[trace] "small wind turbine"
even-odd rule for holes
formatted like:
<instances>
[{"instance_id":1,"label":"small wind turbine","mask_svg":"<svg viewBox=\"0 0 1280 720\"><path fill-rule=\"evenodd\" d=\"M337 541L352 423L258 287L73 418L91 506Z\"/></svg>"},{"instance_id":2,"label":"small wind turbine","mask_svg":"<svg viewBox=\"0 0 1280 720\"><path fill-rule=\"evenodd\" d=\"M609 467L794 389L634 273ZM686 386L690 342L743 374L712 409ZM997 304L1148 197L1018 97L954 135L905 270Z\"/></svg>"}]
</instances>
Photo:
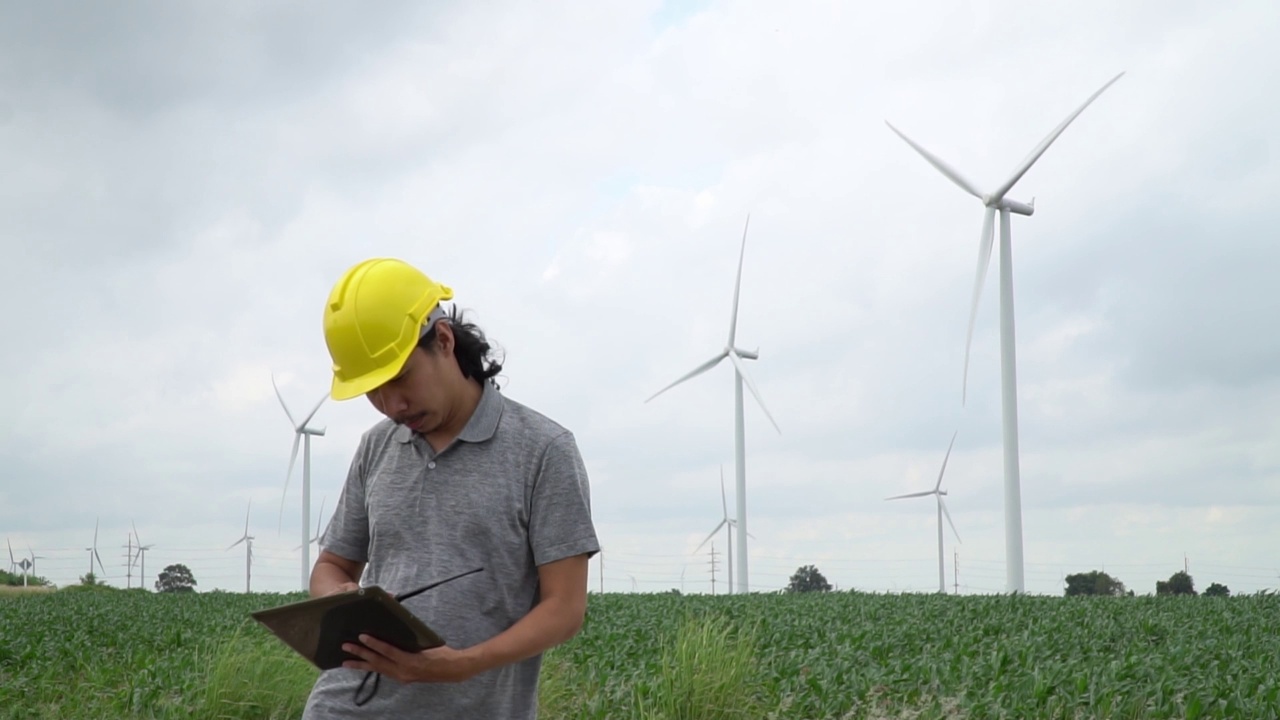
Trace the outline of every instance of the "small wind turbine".
<instances>
[{"instance_id":1,"label":"small wind turbine","mask_svg":"<svg viewBox=\"0 0 1280 720\"><path fill-rule=\"evenodd\" d=\"M99 569L104 577L105 575L105 569L104 569L97 551L96 546L99 524L99 519L95 519L95 529L93 546L84 550L90 553L89 560L89 575L93 575L93 564L96 559Z\"/></svg>"},{"instance_id":2,"label":"small wind turbine","mask_svg":"<svg viewBox=\"0 0 1280 720\"><path fill-rule=\"evenodd\" d=\"M325 500L327 498L322 498L322 503L320 508L320 512L316 520L316 527L315 534L307 541L310 543L318 542L320 535L320 528L323 517L323 511ZM302 545L300 545L293 548L294 551L301 549Z\"/></svg>"},{"instance_id":3,"label":"small wind turbine","mask_svg":"<svg viewBox=\"0 0 1280 720\"><path fill-rule=\"evenodd\" d=\"M968 193L981 200L985 208L965 349L964 373L962 380L962 406L967 398L967 372L970 348L978 304L992 249L996 212L1000 217L1000 327L1004 476L1007 591L1022 593L1024 589L1019 456L1017 422L1016 369L1010 218L1010 212L1030 217L1034 211L1034 199L1028 204L1007 198L1007 194L1074 119L1125 73L1121 72L1101 87L1059 125L1017 166L1012 174L992 192L986 193L945 162L916 143L887 121L888 127L945 176Z\"/></svg>"},{"instance_id":4,"label":"small wind turbine","mask_svg":"<svg viewBox=\"0 0 1280 720\"><path fill-rule=\"evenodd\" d=\"M309 555L309 542L307 530L310 524L310 456L311 436L324 436L325 428L310 428L308 424L329 395L324 395L311 411L301 422L297 422L285 403L272 375L272 382L279 400L295 432L289 467L281 503L280 518L281 528L285 497L292 471L297 455L300 441L304 442L303 463L303 480L301 539L301 586L305 591L310 585L311 565Z\"/></svg>"},{"instance_id":5,"label":"small wind turbine","mask_svg":"<svg viewBox=\"0 0 1280 720\"><path fill-rule=\"evenodd\" d=\"M145 590L147 586L145 572L145 552L153 547L153 545L143 545L140 540L140 536L137 534L136 523L132 525L134 532L133 537L137 542L137 554L135 557L135 562L141 560L140 575L140 586Z\"/></svg>"},{"instance_id":6,"label":"small wind turbine","mask_svg":"<svg viewBox=\"0 0 1280 720\"><path fill-rule=\"evenodd\" d=\"M733 533L737 528L737 521L728 515L727 504L722 465L720 473L722 496L722 505L723 515L721 521L695 549L695 554L724 526L728 540L726 544L728 549L727 558L729 594L733 594ZM750 535L751 539L756 539L754 535Z\"/></svg>"},{"instance_id":7,"label":"small wind turbine","mask_svg":"<svg viewBox=\"0 0 1280 720\"><path fill-rule=\"evenodd\" d=\"M885 499L890 500L934 495L936 499L938 523L937 529L938 537L938 554L939 592L945 595L945 579L943 545L943 528L942 521L944 513L948 522L956 536L958 543L960 538L942 497L948 493L940 489L943 475L957 432L953 436L944 459L935 487L931 490L895 496Z\"/></svg>"},{"instance_id":8,"label":"small wind turbine","mask_svg":"<svg viewBox=\"0 0 1280 720\"><path fill-rule=\"evenodd\" d=\"M248 533L249 519L249 514L251 506L250 500L246 513L246 520L244 533L240 539L226 548L228 551L243 542L246 543L246 593L250 593L250 573L252 557L252 543L255 538Z\"/></svg>"},{"instance_id":9,"label":"small wind turbine","mask_svg":"<svg viewBox=\"0 0 1280 720\"><path fill-rule=\"evenodd\" d=\"M36 556L29 543L28 542L28 547L30 558L31 575L35 576L36 572L36 559L45 559L45 556Z\"/></svg>"},{"instance_id":10,"label":"small wind turbine","mask_svg":"<svg viewBox=\"0 0 1280 720\"><path fill-rule=\"evenodd\" d=\"M737 536L738 550L738 588L741 593L748 593L748 573L746 493L743 384L745 384L780 435L781 430L765 405L760 394L751 380L742 361L746 359L758 360L758 352L736 347L736 328L746 236L749 220L748 215L743 235L735 284L727 344L718 354L646 399L647 403L669 389L715 367L727 357L735 368L735 425L736 517L737 527L742 530Z\"/></svg>"}]
</instances>

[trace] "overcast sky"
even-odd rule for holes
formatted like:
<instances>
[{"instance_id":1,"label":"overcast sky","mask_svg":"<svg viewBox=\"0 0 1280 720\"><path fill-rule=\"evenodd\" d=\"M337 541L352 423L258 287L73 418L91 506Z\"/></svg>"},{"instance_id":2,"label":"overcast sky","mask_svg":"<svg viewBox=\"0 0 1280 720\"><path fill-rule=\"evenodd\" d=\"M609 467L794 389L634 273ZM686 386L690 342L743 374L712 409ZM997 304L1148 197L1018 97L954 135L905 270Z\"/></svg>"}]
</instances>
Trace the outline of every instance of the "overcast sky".
<instances>
[{"instance_id":1,"label":"overcast sky","mask_svg":"<svg viewBox=\"0 0 1280 720\"><path fill-rule=\"evenodd\" d=\"M147 545L147 586L169 562L191 566L201 589L244 589L244 519L250 500L254 590L300 587L301 461L281 505L292 432L271 386L272 371L295 413L313 405L329 387L321 304L342 270L369 255L401 256L445 283L504 352L503 391L574 430L589 469L607 590L711 592L710 546L692 552L720 519L720 467L733 505L733 372L728 363L645 404L645 398L719 351L726 340L739 243L749 213L738 344L761 352L748 368L782 432L746 397L751 589L780 589L799 565L814 563L839 588L928 591L937 587L936 515L932 498L885 502L887 496L932 488L952 433L959 432L943 484L961 543L946 529L946 579L963 593L1004 590L997 260L992 260L979 309L964 407L960 376L983 209L888 130L886 119L985 187L995 187L1050 130L1112 76L1126 74L1074 122L1009 195L1037 208L1012 220L1027 591L1060 594L1065 573L1103 568L1142 594L1188 563L1199 589L1217 580L1237 592L1280 586L1276 515L1280 507L1280 312L1276 132L1280 124L1280 6L1270 0L1228 3L1093 0L1048 6L1014 2L578 2L380 3L376 13L342 3L68 5L6 4L0 24L0 375L8 385L0 419L0 532L20 555L34 548L40 574L67 585L86 572L95 523L108 583L137 585L124 566L131 522ZM361 432L380 417L364 400L323 405L312 456L312 531L323 499L327 522ZM717 593L726 583L724 532L715 539Z\"/></svg>"}]
</instances>

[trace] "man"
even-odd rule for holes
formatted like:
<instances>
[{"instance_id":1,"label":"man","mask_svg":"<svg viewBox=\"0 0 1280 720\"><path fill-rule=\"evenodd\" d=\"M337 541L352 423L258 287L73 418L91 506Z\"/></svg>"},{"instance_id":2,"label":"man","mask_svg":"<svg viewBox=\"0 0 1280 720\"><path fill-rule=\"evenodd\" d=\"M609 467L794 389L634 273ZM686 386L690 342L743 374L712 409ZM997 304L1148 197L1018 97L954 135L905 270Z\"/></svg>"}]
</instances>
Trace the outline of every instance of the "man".
<instances>
[{"instance_id":1,"label":"man","mask_svg":"<svg viewBox=\"0 0 1280 720\"><path fill-rule=\"evenodd\" d=\"M501 371L481 330L439 306L453 291L398 259L370 259L353 266L334 285L324 311L324 334L333 363L332 397L339 401L364 395L385 418L363 433L311 576L310 593L315 597L357 588L360 580L398 594L478 568L484 568L404 600L404 605L444 638L448 646L409 654L372 638L343 648L359 658L320 675L305 707L304 720L347 718L443 718L475 720L536 718L541 653L575 636L584 620L589 559L600 550L590 514L588 478L572 433L536 411L501 395L492 378Z\"/></svg>"}]
</instances>

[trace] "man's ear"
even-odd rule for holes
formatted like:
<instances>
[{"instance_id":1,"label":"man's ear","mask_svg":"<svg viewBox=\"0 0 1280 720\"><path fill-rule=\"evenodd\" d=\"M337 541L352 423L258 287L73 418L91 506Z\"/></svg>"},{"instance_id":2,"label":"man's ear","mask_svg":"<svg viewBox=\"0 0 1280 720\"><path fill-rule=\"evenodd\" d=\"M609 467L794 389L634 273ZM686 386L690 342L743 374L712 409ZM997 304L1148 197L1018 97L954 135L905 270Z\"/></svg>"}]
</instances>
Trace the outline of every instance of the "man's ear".
<instances>
[{"instance_id":1,"label":"man's ear","mask_svg":"<svg viewBox=\"0 0 1280 720\"><path fill-rule=\"evenodd\" d=\"M436 335L435 342L441 352L447 356L452 356L456 340L453 334L453 329L450 323L445 320L438 320L435 326Z\"/></svg>"}]
</instances>

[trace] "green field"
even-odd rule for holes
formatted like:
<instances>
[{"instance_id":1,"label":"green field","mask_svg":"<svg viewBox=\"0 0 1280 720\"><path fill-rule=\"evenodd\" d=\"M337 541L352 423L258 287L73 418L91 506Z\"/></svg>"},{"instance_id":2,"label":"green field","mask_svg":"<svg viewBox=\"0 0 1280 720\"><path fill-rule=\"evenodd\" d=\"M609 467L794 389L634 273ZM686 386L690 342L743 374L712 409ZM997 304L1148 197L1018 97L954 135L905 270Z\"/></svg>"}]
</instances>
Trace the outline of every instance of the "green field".
<instances>
[{"instance_id":1,"label":"green field","mask_svg":"<svg viewBox=\"0 0 1280 720\"><path fill-rule=\"evenodd\" d=\"M1280 596L1076 598L815 593L753 596L591 595L587 624L578 638L549 654L542 686L542 718L702 718L736 718L1280 718ZM295 599L300 595L166 594L107 590L0 596L0 717L75 720L122 718L297 718L315 673L247 618L248 611Z\"/></svg>"}]
</instances>

